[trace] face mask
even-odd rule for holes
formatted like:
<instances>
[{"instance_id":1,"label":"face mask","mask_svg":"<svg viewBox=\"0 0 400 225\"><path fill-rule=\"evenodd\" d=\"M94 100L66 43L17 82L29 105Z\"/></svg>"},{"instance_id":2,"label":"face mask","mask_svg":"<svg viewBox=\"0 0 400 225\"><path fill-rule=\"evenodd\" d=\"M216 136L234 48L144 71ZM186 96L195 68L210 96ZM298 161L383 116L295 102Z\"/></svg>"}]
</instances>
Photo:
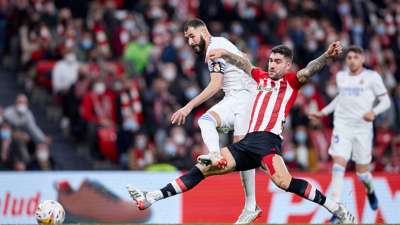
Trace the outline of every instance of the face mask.
<instances>
[{"instance_id":1,"label":"face mask","mask_svg":"<svg viewBox=\"0 0 400 225\"><path fill-rule=\"evenodd\" d=\"M16 107L17 112L21 113L21 114L26 112L28 110L27 105L23 104L18 104Z\"/></svg>"},{"instance_id":2,"label":"face mask","mask_svg":"<svg viewBox=\"0 0 400 225\"><path fill-rule=\"evenodd\" d=\"M65 56L65 60L68 62L72 62L76 61L76 55L73 53L69 53Z\"/></svg>"},{"instance_id":3,"label":"face mask","mask_svg":"<svg viewBox=\"0 0 400 225\"><path fill-rule=\"evenodd\" d=\"M305 132L301 131L297 131L295 134L295 140L300 144L304 144L306 142L307 138L307 134Z\"/></svg>"},{"instance_id":4,"label":"face mask","mask_svg":"<svg viewBox=\"0 0 400 225\"><path fill-rule=\"evenodd\" d=\"M135 131L139 128L138 124L133 120L128 120L123 123L123 128L124 130Z\"/></svg>"},{"instance_id":5,"label":"face mask","mask_svg":"<svg viewBox=\"0 0 400 225\"><path fill-rule=\"evenodd\" d=\"M292 150L287 150L289 151L285 151L284 155L284 159L287 161L294 161L295 159L295 152Z\"/></svg>"},{"instance_id":6,"label":"face mask","mask_svg":"<svg viewBox=\"0 0 400 225\"><path fill-rule=\"evenodd\" d=\"M377 33L382 35L383 34L385 33L385 26L382 24L381 24L376 27L376 31Z\"/></svg>"},{"instance_id":7,"label":"face mask","mask_svg":"<svg viewBox=\"0 0 400 225\"><path fill-rule=\"evenodd\" d=\"M92 48L93 46L93 41L92 43L91 39L84 39L83 41L82 39L81 45L84 50L87 50Z\"/></svg>"},{"instance_id":8,"label":"face mask","mask_svg":"<svg viewBox=\"0 0 400 225\"><path fill-rule=\"evenodd\" d=\"M173 81L175 79L176 75L176 71L174 69L170 68L167 68L163 70L162 73L163 78L167 80L168 81Z\"/></svg>"},{"instance_id":9,"label":"face mask","mask_svg":"<svg viewBox=\"0 0 400 225\"><path fill-rule=\"evenodd\" d=\"M310 85L306 85L308 86L305 86L303 90L303 94L307 97L311 97L314 93L314 87Z\"/></svg>"},{"instance_id":10,"label":"face mask","mask_svg":"<svg viewBox=\"0 0 400 225\"><path fill-rule=\"evenodd\" d=\"M49 151L46 149L41 149L39 150L38 150L36 155L38 160L39 161L44 162L42 161L47 161L49 157Z\"/></svg>"},{"instance_id":11,"label":"face mask","mask_svg":"<svg viewBox=\"0 0 400 225\"><path fill-rule=\"evenodd\" d=\"M310 51L314 51L316 50L318 46L316 42L314 41L308 41L306 45L307 49Z\"/></svg>"},{"instance_id":12,"label":"face mask","mask_svg":"<svg viewBox=\"0 0 400 225\"><path fill-rule=\"evenodd\" d=\"M129 30L133 30L135 27L135 21L131 20L127 20L125 21L124 21L122 25L124 29Z\"/></svg>"},{"instance_id":13,"label":"face mask","mask_svg":"<svg viewBox=\"0 0 400 225\"><path fill-rule=\"evenodd\" d=\"M349 5L345 4L341 4L339 7L339 13L343 15L344 14L348 14L350 12L350 8Z\"/></svg>"},{"instance_id":14,"label":"face mask","mask_svg":"<svg viewBox=\"0 0 400 225\"><path fill-rule=\"evenodd\" d=\"M235 24L232 29L235 34L240 35L243 33L243 27L241 25L237 24Z\"/></svg>"},{"instance_id":15,"label":"face mask","mask_svg":"<svg viewBox=\"0 0 400 225\"><path fill-rule=\"evenodd\" d=\"M94 86L94 92L97 94L103 94L105 92L106 88L104 83L96 83Z\"/></svg>"},{"instance_id":16,"label":"face mask","mask_svg":"<svg viewBox=\"0 0 400 225\"><path fill-rule=\"evenodd\" d=\"M11 137L11 130L9 129L2 129L0 133L1 138L4 140L9 140Z\"/></svg>"},{"instance_id":17,"label":"face mask","mask_svg":"<svg viewBox=\"0 0 400 225\"><path fill-rule=\"evenodd\" d=\"M139 45L143 46L144 45L147 43L147 38L143 36L142 36L140 37L139 37L137 41Z\"/></svg>"},{"instance_id":18,"label":"face mask","mask_svg":"<svg viewBox=\"0 0 400 225\"><path fill-rule=\"evenodd\" d=\"M123 85L122 84L121 82L115 82L114 85L114 89L115 91L119 91L122 90Z\"/></svg>"},{"instance_id":19,"label":"face mask","mask_svg":"<svg viewBox=\"0 0 400 225\"><path fill-rule=\"evenodd\" d=\"M165 152L171 155L175 155L176 153L176 146L173 144L167 144L166 146L165 144L164 150Z\"/></svg>"},{"instance_id":20,"label":"face mask","mask_svg":"<svg viewBox=\"0 0 400 225\"><path fill-rule=\"evenodd\" d=\"M178 49L182 47L184 44L184 39L180 37L175 37L177 38L174 38L173 42L173 46Z\"/></svg>"},{"instance_id":21,"label":"face mask","mask_svg":"<svg viewBox=\"0 0 400 225\"><path fill-rule=\"evenodd\" d=\"M174 142L180 145L184 144L185 140L185 135L181 134L177 134L173 136L173 140L176 141Z\"/></svg>"},{"instance_id":22,"label":"face mask","mask_svg":"<svg viewBox=\"0 0 400 225\"><path fill-rule=\"evenodd\" d=\"M362 33L363 32L363 28L362 25L355 25L353 28L353 32L357 33L358 34Z\"/></svg>"},{"instance_id":23,"label":"face mask","mask_svg":"<svg viewBox=\"0 0 400 225\"><path fill-rule=\"evenodd\" d=\"M143 149L146 147L146 138L144 137L138 137L136 141L136 144L138 148Z\"/></svg>"},{"instance_id":24,"label":"face mask","mask_svg":"<svg viewBox=\"0 0 400 225\"><path fill-rule=\"evenodd\" d=\"M185 94L186 98L191 99L192 99L196 96L198 95L198 91L197 88L193 87L188 88L185 92Z\"/></svg>"}]
</instances>

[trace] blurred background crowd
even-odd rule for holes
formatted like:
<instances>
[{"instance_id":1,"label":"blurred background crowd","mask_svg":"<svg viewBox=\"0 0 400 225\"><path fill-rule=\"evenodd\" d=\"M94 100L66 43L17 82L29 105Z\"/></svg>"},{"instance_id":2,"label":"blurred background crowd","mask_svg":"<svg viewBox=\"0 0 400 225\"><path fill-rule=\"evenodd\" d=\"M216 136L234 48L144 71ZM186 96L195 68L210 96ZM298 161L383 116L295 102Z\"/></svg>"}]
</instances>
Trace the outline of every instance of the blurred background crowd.
<instances>
[{"instance_id":1,"label":"blurred background crowd","mask_svg":"<svg viewBox=\"0 0 400 225\"><path fill-rule=\"evenodd\" d=\"M0 97L0 114L1 168L19 170L84 169L183 170L190 168L198 155L206 152L196 120L211 106L221 98L222 93L193 111L183 127L171 126L170 115L202 91L209 81L209 74L203 58L197 57L185 42L182 31L182 25L186 20L197 17L205 21L213 35L226 37L250 56L254 64L264 68L267 64L267 56L272 46L283 43L293 48L295 52L295 69L304 67L308 62L322 53L331 41L340 40L345 47L354 44L362 46L366 53L366 66L375 70L382 76L392 101L391 109L378 117L375 122L374 156L373 171L400 171L400 67L400 0L285 0L281 1L273 0L102 0L82 1L60 0L0 0L0 60L2 64L0 74L0 92L15 81L15 99ZM319 122L309 121L306 112L320 110L336 95L335 74L344 67L342 60L337 60L326 67L303 88L290 115L284 137L284 156L290 168L311 171L325 171L331 168L328 152L332 127L332 118L328 117ZM221 146L231 142L231 134L221 133ZM57 131L42 129L55 124L63 138L54 138ZM36 121L37 116L43 119Z\"/></svg>"}]
</instances>

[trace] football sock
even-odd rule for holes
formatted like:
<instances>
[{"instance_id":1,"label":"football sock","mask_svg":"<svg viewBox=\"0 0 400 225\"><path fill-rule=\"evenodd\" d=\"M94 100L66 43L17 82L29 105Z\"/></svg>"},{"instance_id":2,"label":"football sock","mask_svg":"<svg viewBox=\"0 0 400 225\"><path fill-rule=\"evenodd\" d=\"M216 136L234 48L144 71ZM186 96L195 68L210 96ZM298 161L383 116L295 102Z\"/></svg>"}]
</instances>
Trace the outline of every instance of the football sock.
<instances>
[{"instance_id":1,"label":"football sock","mask_svg":"<svg viewBox=\"0 0 400 225\"><path fill-rule=\"evenodd\" d=\"M288 188L287 191L298 195L325 207L326 208L331 212L333 212L338 208L338 204L336 202L329 199L311 184L305 180L301 179L293 178L292 179Z\"/></svg>"},{"instance_id":2,"label":"football sock","mask_svg":"<svg viewBox=\"0 0 400 225\"><path fill-rule=\"evenodd\" d=\"M240 171L241 179L245 194L245 209L249 210L250 211L254 211L256 208L255 186L255 169L251 169L251 170L244 171Z\"/></svg>"},{"instance_id":3,"label":"football sock","mask_svg":"<svg viewBox=\"0 0 400 225\"><path fill-rule=\"evenodd\" d=\"M168 184L164 187L160 189L160 190L162 194L163 198L165 198L176 195L191 189L201 182L204 178L204 176L200 170L200 169L195 166L190 170L190 171L178 178Z\"/></svg>"},{"instance_id":4,"label":"football sock","mask_svg":"<svg viewBox=\"0 0 400 225\"><path fill-rule=\"evenodd\" d=\"M217 124L215 120L210 114L206 113L199 118L198 122L199 128L200 126L201 133L203 140L209 151L209 152L216 151L220 151L219 138L218 132L216 128Z\"/></svg>"},{"instance_id":5,"label":"football sock","mask_svg":"<svg viewBox=\"0 0 400 225\"><path fill-rule=\"evenodd\" d=\"M357 175L362 183L363 183L368 193L370 193L374 191L374 189L372 181L372 174L370 172L367 172L363 173L357 173Z\"/></svg>"},{"instance_id":6,"label":"football sock","mask_svg":"<svg viewBox=\"0 0 400 225\"><path fill-rule=\"evenodd\" d=\"M332 191L332 199L338 202L340 201L343 184L344 179L345 169L344 167L338 164L334 163L332 169L331 185Z\"/></svg>"}]
</instances>

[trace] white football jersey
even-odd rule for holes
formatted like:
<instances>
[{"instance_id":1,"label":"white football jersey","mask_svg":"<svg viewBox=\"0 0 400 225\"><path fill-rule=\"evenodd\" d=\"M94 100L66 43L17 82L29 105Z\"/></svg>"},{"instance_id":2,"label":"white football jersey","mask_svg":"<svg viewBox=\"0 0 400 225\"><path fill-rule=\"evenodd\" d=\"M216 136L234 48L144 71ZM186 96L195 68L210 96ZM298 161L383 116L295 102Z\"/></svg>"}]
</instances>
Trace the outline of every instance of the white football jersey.
<instances>
[{"instance_id":1,"label":"white football jersey","mask_svg":"<svg viewBox=\"0 0 400 225\"><path fill-rule=\"evenodd\" d=\"M338 91L337 102L334 113L334 126L337 127L366 128L372 129L372 122L363 121L363 115L367 112L372 110L376 97L388 93L381 77L377 72L365 68L359 75L350 75L349 70L344 70L337 73L336 79L336 83L338 87Z\"/></svg>"},{"instance_id":2,"label":"white football jersey","mask_svg":"<svg viewBox=\"0 0 400 225\"><path fill-rule=\"evenodd\" d=\"M214 61L209 60L208 62L209 72L218 72L224 74L223 86L222 88L225 93L236 90L249 90L253 92L256 88L256 82L248 75L244 71L233 65L226 62L224 59L221 58ZM228 51L237 55L242 55L241 51L237 47L224 37L212 37L206 53L207 54L213 49L224 49Z\"/></svg>"}]
</instances>

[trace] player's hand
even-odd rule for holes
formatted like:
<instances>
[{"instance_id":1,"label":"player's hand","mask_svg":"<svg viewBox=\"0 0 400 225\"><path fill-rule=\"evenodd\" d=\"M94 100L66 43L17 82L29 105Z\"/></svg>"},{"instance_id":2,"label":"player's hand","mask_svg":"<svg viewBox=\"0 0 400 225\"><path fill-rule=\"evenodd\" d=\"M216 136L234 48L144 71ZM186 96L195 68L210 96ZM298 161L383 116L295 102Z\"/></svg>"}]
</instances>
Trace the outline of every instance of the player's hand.
<instances>
[{"instance_id":1,"label":"player's hand","mask_svg":"<svg viewBox=\"0 0 400 225\"><path fill-rule=\"evenodd\" d=\"M224 49L212 49L207 55L205 59L206 64L210 59L212 61L222 57L226 54L227 51Z\"/></svg>"},{"instance_id":2,"label":"player's hand","mask_svg":"<svg viewBox=\"0 0 400 225\"><path fill-rule=\"evenodd\" d=\"M308 114L308 118L311 120L318 120L325 115L321 112L319 111L317 112L309 112Z\"/></svg>"},{"instance_id":3,"label":"player's hand","mask_svg":"<svg viewBox=\"0 0 400 225\"><path fill-rule=\"evenodd\" d=\"M174 113L171 117L171 122L172 124L183 125L185 122L186 118L192 110L191 107L187 106L185 106Z\"/></svg>"},{"instance_id":4,"label":"player's hand","mask_svg":"<svg viewBox=\"0 0 400 225\"><path fill-rule=\"evenodd\" d=\"M340 41L336 41L332 43L331 43L325 53L328 57L336 57L340 55L342 53L343 47Z\"/></svg>"},{"instance_id":5,"label":"player's hand","mask_svg":"<svg viewBox=\"0 0 400 225\"><path fill-rule=\"evenodd\" d=\"M375 118L375 113L372 111L370 111L368 112L363 115L363 119L368 122L372 122Z\"/></svg>"}]
</instances>

